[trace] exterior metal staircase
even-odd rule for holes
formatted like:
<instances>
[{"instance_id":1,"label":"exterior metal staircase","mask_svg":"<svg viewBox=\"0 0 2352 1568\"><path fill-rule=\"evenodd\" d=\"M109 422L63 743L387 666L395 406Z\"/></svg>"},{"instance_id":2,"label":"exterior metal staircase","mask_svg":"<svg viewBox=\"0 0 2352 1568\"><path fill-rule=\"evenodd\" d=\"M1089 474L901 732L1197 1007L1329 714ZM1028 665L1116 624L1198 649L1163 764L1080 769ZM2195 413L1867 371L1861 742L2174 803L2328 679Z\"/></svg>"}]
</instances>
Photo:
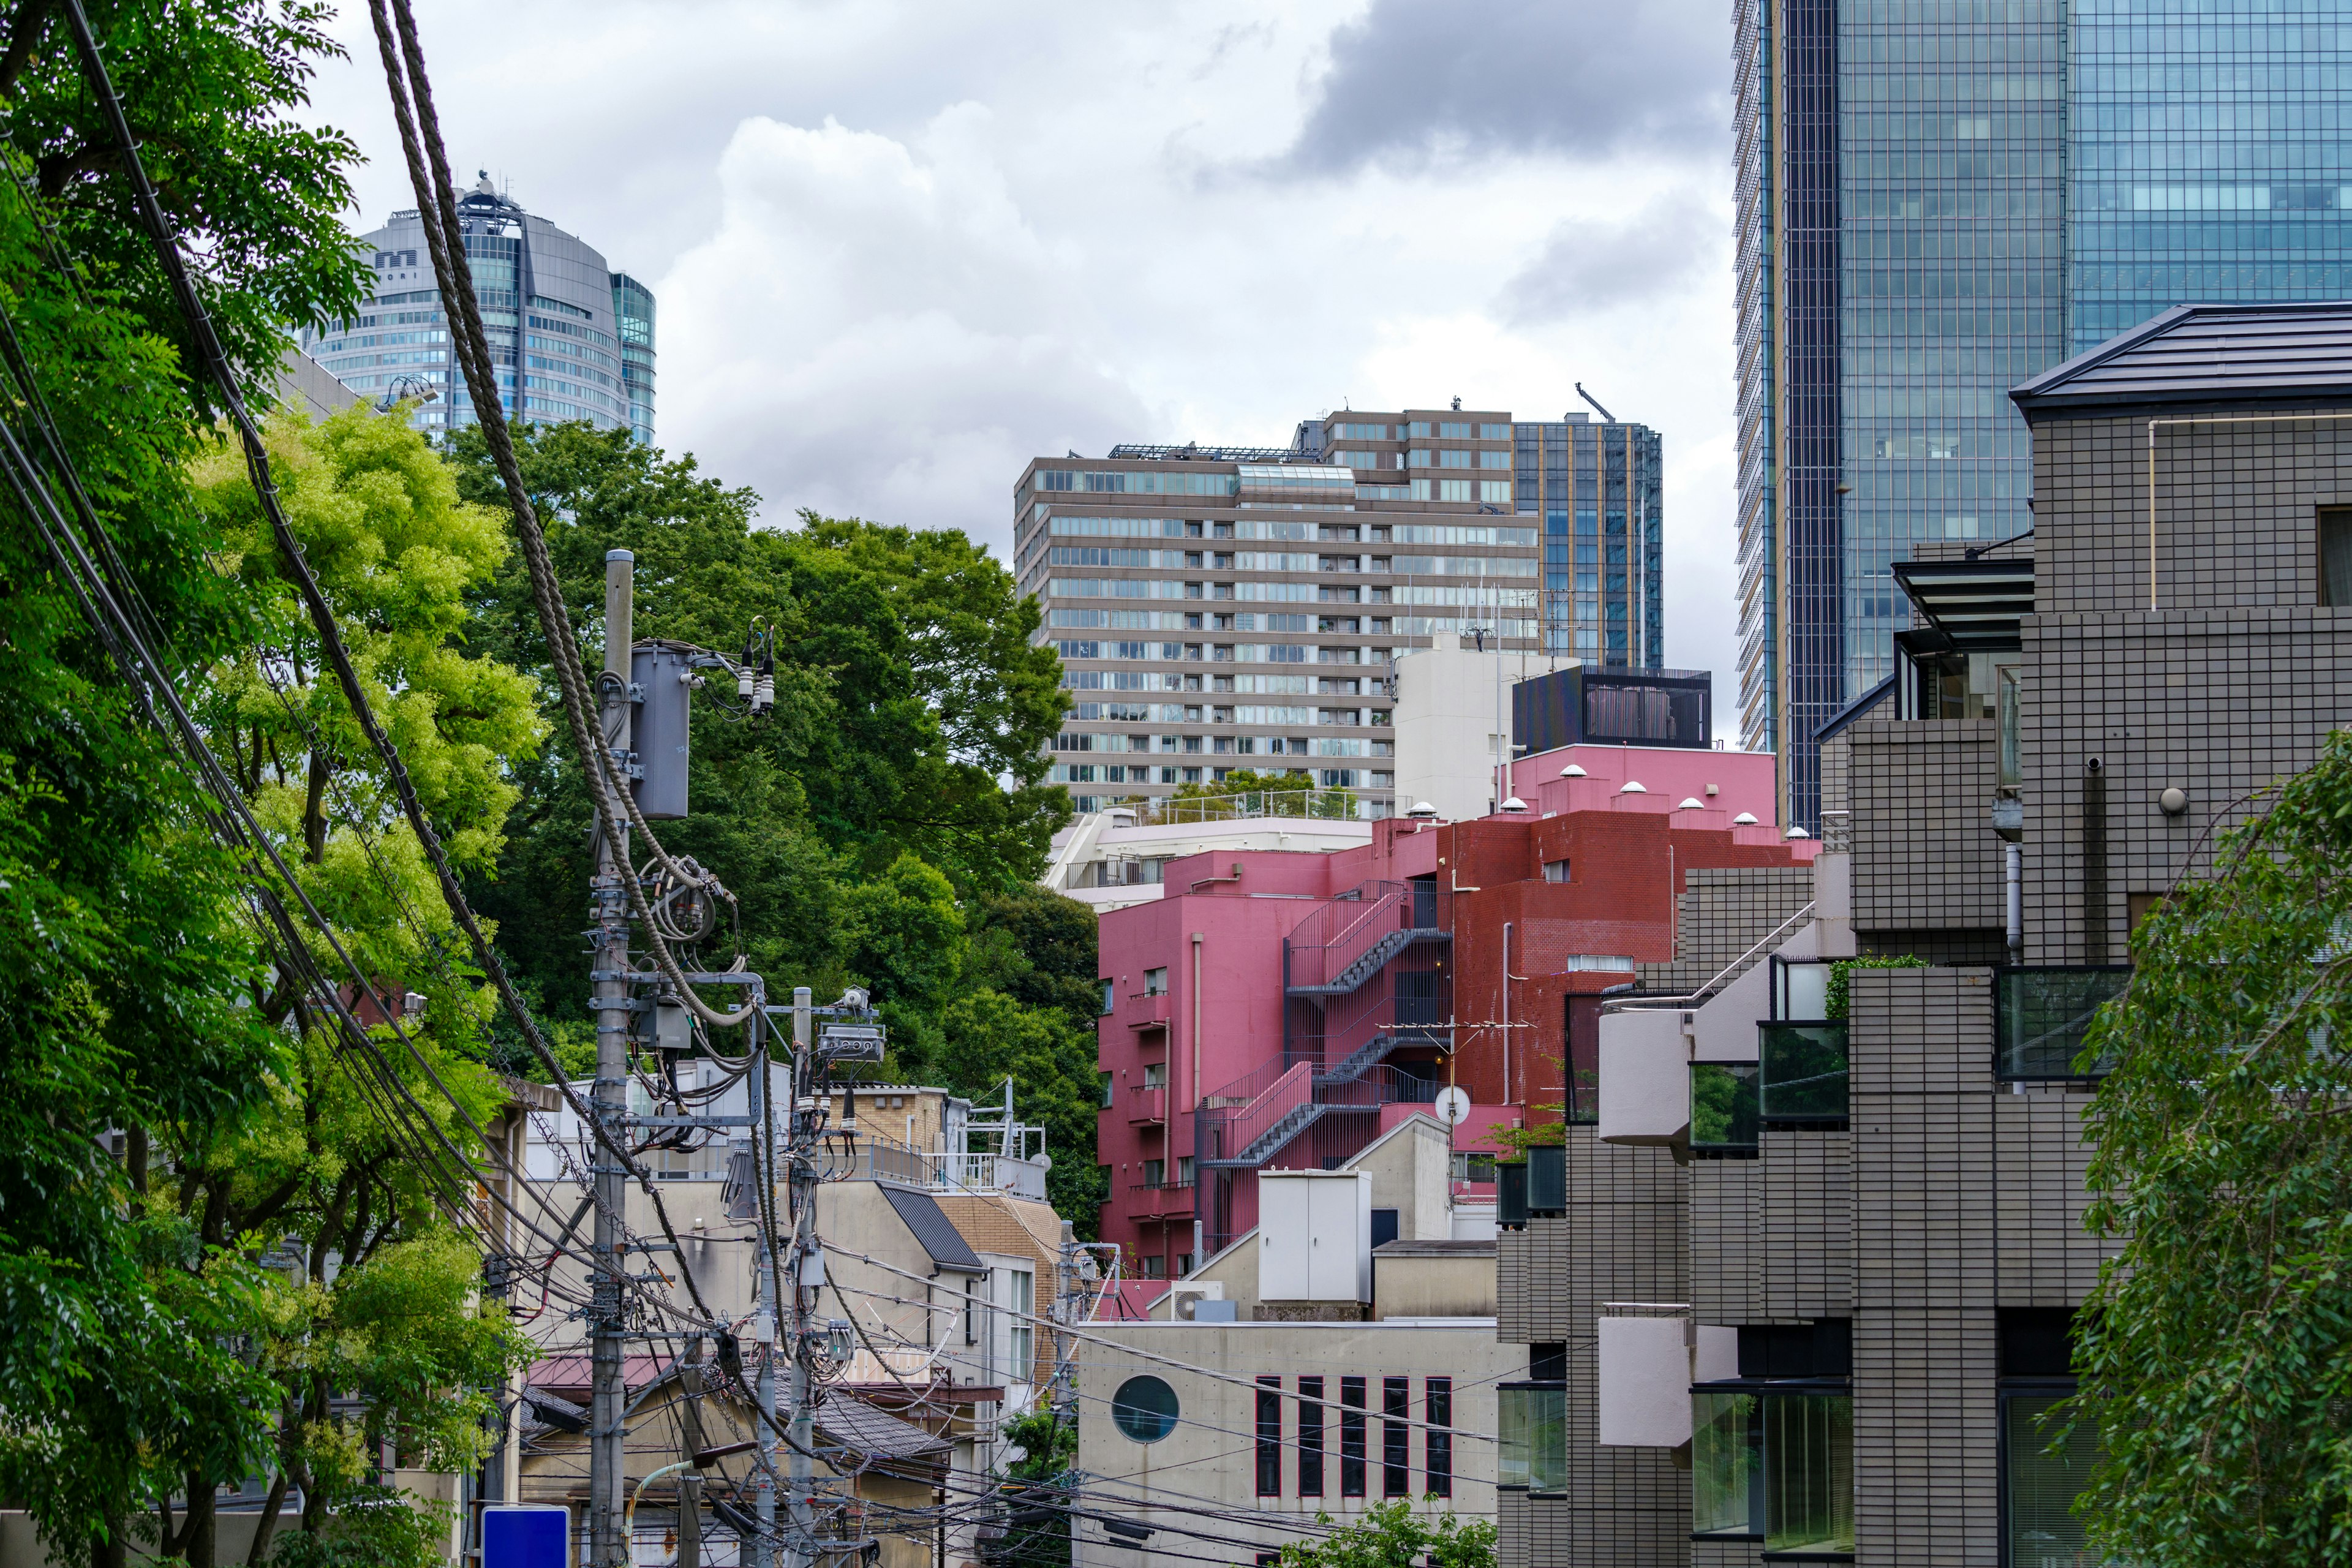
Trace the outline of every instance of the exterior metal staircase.
<instances>
[{"instance_id":1,"label":"exterior metal staircase","mask_svg":"<svg viewBox=\"0 0 2352 1568\"><path fill-rule=\"evenodd\" d=\"M1375 976L1396 955L1417 942L1451 940L1451 931L1430 928L1400 928L1387 931L1329 982L1318 984L1287 986L1288 996L1337 996L1351 994Z\"/></svg>"}]
</instances>

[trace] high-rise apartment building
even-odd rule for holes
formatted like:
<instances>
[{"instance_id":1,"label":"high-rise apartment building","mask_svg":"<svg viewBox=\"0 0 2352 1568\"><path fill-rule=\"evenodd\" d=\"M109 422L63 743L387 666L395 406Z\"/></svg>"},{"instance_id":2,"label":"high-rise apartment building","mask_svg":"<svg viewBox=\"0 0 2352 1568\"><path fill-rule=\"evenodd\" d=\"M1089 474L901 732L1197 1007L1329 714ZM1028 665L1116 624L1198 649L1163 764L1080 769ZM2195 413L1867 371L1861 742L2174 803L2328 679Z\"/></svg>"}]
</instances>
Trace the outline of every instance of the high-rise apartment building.
<instances>
[{"instance_id":1,"label":"high-rise apartment building","mask_svg":"<svg viewBox=\"0 0 2352 1568\"><path fill-rule=\"evenodd\" d=\"M1643 668L1663 667L1661 448L1656 432L1632 423L1516 423L1507 412L1339 411L1301 426L1289 448L1118 446L1107 459L1034 459L1015 489L1014 571L1023 589L1044 604L1043 637L1060 651L1076 706L1058 740L1051 781L1068 785L1081 811L1162 795L1241 770L1310 772L1318 786L1355 791L1363 816L1389 816L1395 784L1388 670L1396 658L1461 635L1569 660Z\"/></svg>"},{"instance_id":2,"label":"high-rise apartment building","mask_svg":"<svg viewBox=\"0 0 2352 1568\"><path fill-rule=\"evenodd\" d=\"M629 428L639 441L651 441L654 423L654 298L644 283L610 269L602 253L544 219L528 213L484 177L458 202L466 254L508 417L550 423L582 419L600 429ZM301 347L346 386L374 400L408 384L429 386L438 396L411 416L419 427L437 430L473 424L472 395L450 357L446 317L418 211L395 211L385 226L359 238L362 251L372 253L377 281L374 296L353 320L301 333Z\"/></svg>"},{"instance_id":3,"label":"high-rise apartment building","mask_svg":"<svg viewBox=\"0 0 2352 1568\"><path fill-rule=\"evenodd\" d=\"M2028 434L2005 389L2179 302L2341 299L2352 186L2341 183L2350 44L2323 12L2238 0L2128 5L2122 0L2017 0L2003 5L1866 5L1858 0L1748 0L1739 9L1737 53L1741 710L1743 743L1781 754L1788 820L1819 829L1818 728L1890 674L1908 608L1888 569L1920 542L1991 542L2032 525Z\"/></svg>"}]
</instances>

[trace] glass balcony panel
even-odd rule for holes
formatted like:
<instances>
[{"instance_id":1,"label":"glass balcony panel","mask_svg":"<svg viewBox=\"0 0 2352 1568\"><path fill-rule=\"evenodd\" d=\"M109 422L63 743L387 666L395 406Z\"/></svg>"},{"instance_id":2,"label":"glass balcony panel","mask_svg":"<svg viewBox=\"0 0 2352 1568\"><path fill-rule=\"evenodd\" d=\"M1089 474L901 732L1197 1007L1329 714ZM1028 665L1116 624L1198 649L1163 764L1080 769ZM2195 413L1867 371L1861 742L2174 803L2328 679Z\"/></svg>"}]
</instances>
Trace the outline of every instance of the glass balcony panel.
<instances>
[{"instance_id":1,"label":"glass balcony panel","mask_svg":"<svg viewBox=\"0 0 2352 1568\"><path fill-rule=\"evenodd\" d=\"M1843 1121L1848 1110L1847 1024L1839 1022L1780 1022L1759 1024L1759 1110L1762 1121L1800 1122Z\"/></svg>"},{"instance_id":2,"label":"glass balcony panel","mask_svg":"<svg viewBox=\"0 0 2352 1568\"><path fill-rule=\"evenodd\" d=\"M1497 1162L1495 1168L1497 1185L1497 1226L1504 1229L1524 1229L1528 1217L1528 1164L1523 1161Z\"/></svg>"},{"instance_id":3,"label":"glass balcony panel","mask_svg":"<svg viewBox=\"0 0 2352 1568\"><path fill-rule=\"evenodd\" d=\"M2129 966L2007 967L1998 973L1996 1075L2001 1079L2066 1079L2102 1077L2109 1066L2103 1060L2085 1065L2079 1062L2084 1038L2101 1006L2120 994L2131 974Z\"/></svg>"},{"instance_id":4,"label":"glass balcony panel","mask_svg":"<svg viewBox=\"0 0 2352 1568\"><path fill-rule=\"evenodd\" d=\"M2084 1522L2070 1510L2100 1456L2100 1443L2093 1424L2078 1421L2062 1442L2053 1443L2065 1417L2051 1415L2066 1396L2054 1394L2007 1396L2003 1401L2006 1510L2011 1568L2082 1568L2105 1562L2086 1547Z\"/></svg>"},{"instance_id":5,"label":"glass balcony panel","mask_svg":"<svg viewBox=\"0 0 2352 1568\"><path fill-rule=\"evenodd\" d=\"M1691 1068L1690 1145L1694 1153L1751 1154L1759 1151L1759 1063L1694 1063Z\"/></svg>"},{"instance_id":6,"label":"glass balcony panel","mask_svg":"<svg viewBox=\"0 0 2352 1568\"><path fill-rule=\"evenodd\" d=\"M1559 1384L1500 1384L1497 1389L1498 1447L1498 1485L1505 1487L1523 1487L1532 1492L1559 1492L1566 1487L1565 1391Z\"/></svg>"},{"instance_id":7,"label":"glass balcony panel","mask_svg":"<svg viewBox=\"0 0 2352 1568\"><path fill-rule=\"evenodd\" d=\"M1561 1144L1536 1145L1528 1150L1527 1205L1530 1215L1558 1215L1565 1212L1565 1150Z\"/></svg>"},{"instance_id":8,"label":"glass balcony panel","mask_svg":"<svg viewBox=\"0 0 2352 1568\"><path fill-rule=\"evenodd\" d=\"M1819 1558L1849 1557L1854 1551L1851 1396L1843 1394L1774 1394L1764 1399L1765 1553Z\"/></svg>"},{"instance_id":9,"label":"glass balcony panel","mask_svg":"<svg viewBox=\"0 0 2352 1568\"><path fill-rule=\"evenodd\" d=\"M1695 1391L1692 1458L1693 1533L1741 1538L1763 1535L1764 1489L1761 1483L1763 1431L1759 1399L1752 1393Z\"/></svg>"}]
</instances>

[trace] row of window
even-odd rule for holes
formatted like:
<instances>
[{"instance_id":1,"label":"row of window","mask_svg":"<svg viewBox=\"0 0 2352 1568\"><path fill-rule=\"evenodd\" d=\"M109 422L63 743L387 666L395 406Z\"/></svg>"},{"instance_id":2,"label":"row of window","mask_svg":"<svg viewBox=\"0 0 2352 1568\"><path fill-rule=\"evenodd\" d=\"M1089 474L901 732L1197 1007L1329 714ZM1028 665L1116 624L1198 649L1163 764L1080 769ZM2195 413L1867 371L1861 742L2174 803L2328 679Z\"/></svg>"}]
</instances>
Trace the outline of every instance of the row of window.
<instances>
[{"instance_id":1,"label":"row of window","mask_svg":"<svg viewBox=\"0 0 2352 1568\"><path fill-rule=\"evenodd\" d=\"M1208 722L1340 727L1385 726L1389 715L1360 709L1245 706L1211 709ZM1075 731L1058 734L1051 750L1060 752L1173 754L1202 752L1206 738L1197 735L1159 735ZM1084 721L1123 722L1172 721L1203 722L1202 708L1158 705L1081 704L1105 710L1130 707L1139 710L1133 717L1115 712L1073 715ZM1318 738L1314 743L1313 755L1391 757L1394 742L1384 739ZM1303 740L1296 742L1303 755L1307 747Z\"/></svg>"},{"instance_id":2,"label":"row of window","mask_svg":"<svg viewBox=\"0 0 2352 1568\"><path fill-rule=\"evenodd\" d=\"M1173 551L1094 546L1055 546L1046 552L1046 563L1055 566L1118 567L1171 571L1188 570L1297 573L1319 572L1377 574L1463 576L1535 576L1538 566L1533 557L1435 556L1430 555L1379 556L1316 554L1295 552ZM1622 561L1622 544L1614 547L1617 559Z\"/></svg>"},{"instance_id":3,"label":"row of window","mask_svg":"<svg viewBox=\"0 0 2352 1568\"><path fill-rule=\"evenodd\" d=\"M1508 423L1462 421L1412 421L1396 424L1357 422L1340 422L1330 427L1334 439L1383 441L1424 438L1496 440L1511 440L1514 427Z\"/></svg>"},{"instance_id":4,"label":"row of window","mask_svg":"<svg viewBox=\"0 0 2352 1568\"><path fill-rule=\"evenodd\" d=\"M1340 1376L1337 1411L1325 1403L1328 1380L1321 1376L1298 1376L1292 1405L1296 1442L1286 1443L1284 1379L1261 1375L1255 1398L1255 1490L1259 1497L1323 1498L1328 1479L1327 1436L1332 1415L1337 1416L1339 1495L1346 1499L1370 1496L1369 1398L1371 1379L1360 1375ZM1380 1495L1384 1498L1452 1497L1454 1473L1451 1426L1453 1384L1451 1377L1425 1377L1423 1386L1420 1485L1415 1485L1412 1381L1409 1376L1381 1377Z\"/></svg>"},{"instance_id":5,"label":"row of window","mask_svg":"<svg viewBox=\"0 0 2352 1568\"><path fill-rule=\"evenodd\" d=\"M1154 766L1140 764L1056 764L1049 771L1048 784L1170 784L1223 782L1234 771L1231 767ZM1320 789L1387 789L1394 787L1393 771L1345 768L1309 769ZM1303 754L1278 738L1218 738L1214 749L1219 755ZM1082 812L1102 809L1106 802L1096 796L1075 796L1074 808Z\"/></svg>"},{"instance_id":6,"label":"row of window","mask_svg":"<svg viewBox=\"0 0 2352 1568\"><path fill-rule=\"evenodd\" d=\"M1236 540L1272 542L1361 542L1365 538L1364 525L1246 519L1232 521L1138 517L1080 517L1055 514L1047 519L1045 528L1033 537L1098 537ZM1536 530L1527 526L1402 523L1369 527L1370 542L1450 546L1531 548L1536 542Z\"/></svg>"},{"instance_id":7,"label":"row of window","mask_svg":"<svg viewBox=\"0 0 2352 1568\"><path fill-rule=\"evenodd\" d=\"M1328 458L1337 467L1349 469L1402 470L1410 468L1475 468L1488 470L1509 470L1513 465L1510 452L1489 450L1474 452L1464 448L1430 449L1415 448L1405 452L1334 451Z\"/></svg>"}]
</instances>

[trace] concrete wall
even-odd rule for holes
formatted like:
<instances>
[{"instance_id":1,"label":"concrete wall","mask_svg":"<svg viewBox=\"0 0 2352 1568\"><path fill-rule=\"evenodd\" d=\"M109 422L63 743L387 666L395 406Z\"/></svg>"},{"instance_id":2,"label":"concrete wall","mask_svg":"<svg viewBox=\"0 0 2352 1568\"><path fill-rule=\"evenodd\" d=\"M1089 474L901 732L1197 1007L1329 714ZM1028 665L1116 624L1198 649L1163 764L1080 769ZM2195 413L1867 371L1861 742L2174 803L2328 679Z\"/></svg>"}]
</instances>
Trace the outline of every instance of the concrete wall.
<instances>
[{"instance_id":1,"label":"concrete wall","mask_svg":"<svg viewBox=\"0 0 2352 1568\"><path fill-rule=\"evenodd\" d=\"M1679 1302L1686 1300L1685 1217L1689 1174L1666 1150L1602 1145L1587 1127L1566 1128L1567 1216L1531 1219L1524 1231L1504 1233L1497 1249L1498 1332L1509 1344L1566 1343L1567 1480L1560 1496L1507 1493L1499 1518L1501 1562L1578 1568L1684 1563L1690 1519L1689 1479L1672 1450L1599 1446L1597 1325L1605 1301Z\"/></svg>"},{"instance_id":2,"label":"concrete wall","mask_svg":"<svg viewBox=\"0 0 2352 1568\"><path fill-rule=\"evenodd\" d=\"M1523 1353L1496 1342L1491 1321L1454 1327L1372 1323L1097 1324L1078 1376L1081 1439L1077 1464L1122 1502L1117 1512L1148 1525L1203 1530L1269 1551L1307 1536L1298 1529L1248 1521L1252 1514L1310 1524L1318 1511L1347 1521L1382 1499L1381 1408L1383 1378L1408 1377L1412 1419L1425 1420L1428 1377L1453 1379L1454 1510L1472 1516L1490 1513L1496 1499L1496 1383L1515 1374ZM1127 1378L1159 1376L1176 1393L1181 1414L1174 1430L1156 1443L1136 1443L1109 1418L1113 1396ZM1368 1379L1368 1497L1341 1496L1338 1405L1343 1375ZM1325 1495L1301 1498L1298 1488L1298 1379L1325 1378ZM1282 1398L1282 1482L1279 1495L1260 1497L1255 1477L1256 1377L1279 1377ZM1077 1561L1089 1563L1132 1560L1113 1548L1097 1522L1078 1526ZM1247 1563L1246 1548L1197 1544L1171 1533L1151 1545ZM1417 1428L1411 1433L1411 1494L1416 1500L1426 1483L1427 1434ZM1234 1510L1204 1525L1198 1509Z\"/></svg>"},{"instance_id":3,"label":"concrete wall","mask_svg":"<svg viewBox=\"0 0 2352 1568\"><path fill-rule=\"evenodd\" d=\"M1468 640L1440 637L1438 647L1414 652L1395 661L1396 801L1399 814L1423 801L1435 806L1441 818L1460 821L1486 816L1498 804L1495 794L1498 747L1509 744L1509 685L1574 662L1533 652L1480 653L1472 647L1444 645Z\"/></svg>"}]
</instances>

